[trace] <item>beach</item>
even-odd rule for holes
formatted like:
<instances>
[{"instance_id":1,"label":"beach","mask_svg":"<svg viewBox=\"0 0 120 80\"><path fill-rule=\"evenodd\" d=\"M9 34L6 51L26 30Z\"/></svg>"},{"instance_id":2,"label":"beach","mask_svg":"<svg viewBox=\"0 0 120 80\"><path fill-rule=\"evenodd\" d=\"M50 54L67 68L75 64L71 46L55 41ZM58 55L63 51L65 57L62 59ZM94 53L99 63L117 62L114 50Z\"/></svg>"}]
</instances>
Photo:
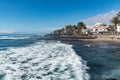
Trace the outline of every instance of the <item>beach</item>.
<instances>
[{"instance_id":1,"label":"beach","mask_svg":"<svg viewBox=\"0 0 120 80\"><path fill-rule=\"evenodd\" d=\"M111 44L119 44L120 42L120 35L118 34L116 35L96 35L96 38L94 39L78 39L81 41L90 42L94 43L98 43L103 42Z\"/></svg>"},{"instance_id":2,"label":"beach","mask_svg":"<svg viewBox=\"0 0 120 80\"><path fill-rule=\"evenodd\" d=\"M120 43L120 34L110 34L112 35L104 34L100 34L98 35L93 35L81 36L77 35L79 36L66 36L54 37L51 39L56 40L68 40L66 41L71 40L76 40L88 42L90 41L91 42L105 42L112 43L110 42L115 43Z\"/></svg>"}]
</instances>

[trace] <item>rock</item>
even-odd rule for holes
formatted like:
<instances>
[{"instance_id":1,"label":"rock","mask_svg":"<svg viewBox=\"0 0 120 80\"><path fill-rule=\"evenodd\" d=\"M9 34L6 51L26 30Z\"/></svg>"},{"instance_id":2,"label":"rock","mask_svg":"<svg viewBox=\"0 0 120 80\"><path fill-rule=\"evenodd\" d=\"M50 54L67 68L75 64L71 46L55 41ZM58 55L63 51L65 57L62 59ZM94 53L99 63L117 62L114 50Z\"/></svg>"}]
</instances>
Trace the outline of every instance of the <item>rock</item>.
<instances>
[{"instance_id":1,"label":"rock","mask_svg":"<svg viewBox=\"0 0 120 80\"><path fill-rule=\"evenodd\" d=\"M107 78L109 79L105 79L108 80L118 80L114 78Z\"/></svg>"}]
</instances>

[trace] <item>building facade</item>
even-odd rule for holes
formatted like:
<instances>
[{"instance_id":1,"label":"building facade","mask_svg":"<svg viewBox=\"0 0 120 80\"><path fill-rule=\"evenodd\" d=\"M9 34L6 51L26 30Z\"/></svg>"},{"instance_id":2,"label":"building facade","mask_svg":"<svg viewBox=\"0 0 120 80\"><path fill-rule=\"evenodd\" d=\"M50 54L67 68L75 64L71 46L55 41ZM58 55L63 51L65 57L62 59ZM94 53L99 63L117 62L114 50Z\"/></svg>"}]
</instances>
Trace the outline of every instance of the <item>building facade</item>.
<instances>
[{"instance_id":1,"label":"building facade","mask_svg":"<svg viewBox=\"0 0 120 80\"><path fill-rule=\"evenodd\" d=\"M109 31L106 29L110 26L108 26L104 23L103 22L99 22L97 23L93 26L88 26L87 29L88 27L88 32L95 33L93 34L97 33L101 33Z\"/></svg>"},{"instance_id":2,"label":"building facade","mask_svg":"<svg viewBox=\"0 0 120 80\"><path fill-rule=\"evenodd\" d=\"M119 32L120 34L120 24L118 24L117 27L117 32Z\"/></svg>"}]
</instances>

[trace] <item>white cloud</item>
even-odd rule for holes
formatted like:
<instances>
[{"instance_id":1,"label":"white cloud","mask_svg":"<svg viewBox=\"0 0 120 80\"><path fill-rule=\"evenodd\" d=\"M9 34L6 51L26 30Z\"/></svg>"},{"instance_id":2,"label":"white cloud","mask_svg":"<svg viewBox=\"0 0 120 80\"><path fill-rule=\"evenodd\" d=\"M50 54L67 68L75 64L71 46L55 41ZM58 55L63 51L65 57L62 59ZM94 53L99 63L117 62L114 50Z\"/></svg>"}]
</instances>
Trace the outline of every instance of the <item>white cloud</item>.
<instances>
[{"instance_id":1,"label":"white cloud","mask_svg":"<svg viewBox=\"0 0 120 80\"><path fill-rule=\"evenodd\" d=\"M113 11L103 14L99 14L95 16L91 17L87 19L82 20L87 26L92 25L93 25L101 20L103 20L106 24L110 24L110 20L119 12L117 11Z\"/></svg>"}]
</instances>

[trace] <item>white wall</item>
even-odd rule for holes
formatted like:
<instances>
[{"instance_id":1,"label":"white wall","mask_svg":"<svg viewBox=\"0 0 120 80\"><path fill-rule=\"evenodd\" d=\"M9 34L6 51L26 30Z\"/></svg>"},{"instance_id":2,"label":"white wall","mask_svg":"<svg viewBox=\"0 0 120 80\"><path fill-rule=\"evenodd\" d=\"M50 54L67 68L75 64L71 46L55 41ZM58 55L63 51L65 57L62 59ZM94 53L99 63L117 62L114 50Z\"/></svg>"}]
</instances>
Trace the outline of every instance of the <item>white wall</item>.
<instances>
[{"instance_id":1,"label":"white wall","mask_svg":"<svg viewBox=\"0 0 120 80\"><path fill-rule=\"evenodd\" d=\"M120 32L120 26L117 26L117 32Z\"/></svg>"},{"instance_id":2,"label":"white wall","mask_svg":"<svg viewBox=\"0 0 120 80\"><path fill-rule=\"evenodd\" d=\"M97 32L106 32L107 30L108 29L101 28L97 30L99 31Z\"/></svg>"}]
</instances>

